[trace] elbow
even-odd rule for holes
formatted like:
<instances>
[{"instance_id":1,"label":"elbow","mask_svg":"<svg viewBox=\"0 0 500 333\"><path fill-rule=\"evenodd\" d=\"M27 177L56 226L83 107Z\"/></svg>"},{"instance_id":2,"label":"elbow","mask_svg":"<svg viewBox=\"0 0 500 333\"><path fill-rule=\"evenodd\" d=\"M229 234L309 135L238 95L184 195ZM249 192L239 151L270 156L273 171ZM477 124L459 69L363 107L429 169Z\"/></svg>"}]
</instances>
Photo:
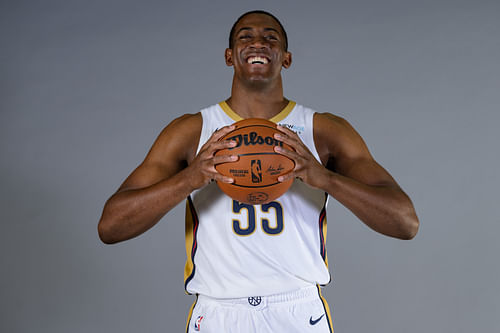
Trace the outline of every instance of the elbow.
<instances>
[{"instance_id":1,"label":"elbow","mask_svg":"<svg viewBox=\"0 0 500 333\"><path fill-rule=\"evenodd\" d=\"M405 195L406 199L404 203L400 205L398 210L399 214L396 214L400 217L398 218L399 222L399 232L396 237L402 240L412 240L417 235L419 228L419 220L416 213L414 206L409 197Z\"/></svg>"},{"instance_id":2,"label":"elbow","mask_svg":"<svg viewBox=\"0 0 500 333\"><path fill-rule=\"evenodd\" d=\"M402 240L411 240L417 235L418 231L418 225L410 228L409 228L403 232L401 234L398 238Z\"/></svg>"},{"instance_id":3,"label":"elbow","mask_svg":"<svg viewBox=\"0 0 500 333\"><path fill-rule=\"evenodd\" d=\"M99 238L102 242L102 243L110 245L110 244L114 244L118 242L113 236L113 234L109 227L107 227L105 221L101 218L98 225L98 234Z\"/></svg>"},{"instance_id":4,"label":"elbow","mask_svg":"<svg viewBox=\"0 0 500 333\"><path fill-rule=\"evenodd\" d=\"M399 239L404 240L410 240L414 238L417 234L419 229L419 220L414 211L412 211L412 213L407 215L405 219L403 220L402 227L398 236Z\"/></svg>"}]
</instances>

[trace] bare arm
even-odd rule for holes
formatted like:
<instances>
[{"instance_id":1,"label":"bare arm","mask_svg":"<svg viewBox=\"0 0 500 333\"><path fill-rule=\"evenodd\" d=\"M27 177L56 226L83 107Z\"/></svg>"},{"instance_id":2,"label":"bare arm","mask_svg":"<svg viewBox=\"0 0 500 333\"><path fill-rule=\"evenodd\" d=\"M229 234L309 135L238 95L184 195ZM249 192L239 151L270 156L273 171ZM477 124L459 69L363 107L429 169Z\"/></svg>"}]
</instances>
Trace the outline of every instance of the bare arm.
<instances>
[{"instance_id":1,"label":"bare arm","mask_svg":"<svg viewBox=\"0 0 500 333\"><path fill-rule=\"evenodd\" d=\"M373 159L365 143L356 131L344 119L328 114L316 114L314 120L314 136L316 147L322 161L323 165L318 162L308 150L297 135L288 129L280 128L285 134L281 139L293 147L296 151L280 151L296 161L295 171L287 177L298 177L311 186L324 190L350 210L368 226L376 231L389 236L404 239L411 239L417 234L419 223L412 202L388 172Z\"/></svg>"},{"instance_id":2,"label":"bare arm","mask_svg":"<svg viewBox=\"0 0 500 333\"><path fill-rule=\"evenodd\" d=\"M227 142L221 142L217 140L232 129L226 127L215 133L201 149L199 154L195 156L202 124L201 115L186 115L175 120L164 129L155 142L145 159L132 173L106 203L98 227L99 235L102 241L109 244L126 240L138 236L156 224L164 215L187 197L192 191L205 185L212 179L229 182L233 179L224 177L216 172L213 164L234 160L234 156L214 157L215 152L232 144Z\"/></svg>"}]
</instances>

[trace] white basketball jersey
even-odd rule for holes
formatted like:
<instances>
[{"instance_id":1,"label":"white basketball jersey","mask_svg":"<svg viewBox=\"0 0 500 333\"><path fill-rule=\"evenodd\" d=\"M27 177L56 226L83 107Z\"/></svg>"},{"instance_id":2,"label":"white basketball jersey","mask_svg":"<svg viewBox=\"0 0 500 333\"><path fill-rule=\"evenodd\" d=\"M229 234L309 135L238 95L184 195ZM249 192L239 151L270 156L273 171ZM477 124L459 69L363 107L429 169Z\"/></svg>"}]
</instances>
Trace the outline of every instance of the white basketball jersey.
<instances>
[{"instance_id":1,"label":"white basketball jersey","mask_svg":"<svg viewBox=\"0 0 500 333\"><path fill-rule=\"evenodd\" d=\"M264 205L248 205L233 200L222 192L214 182L191 193L187 200L186 211L186 244L187 260L184 274L186 292L219 298L247 297L257 295L262 296L285 292L315 284L326 285L330 280L326 250L326 206L328 197L325 192L310 187L299 180L295 180L290 189L276 200ZM270 120L298 133L303 142L319 161L319 157L315 148L313 136L313 111L290 101L287 107ZM203 123L198 150L217 129L242 119L224 101L201 111Z\"/></svg>"}]
</instances>

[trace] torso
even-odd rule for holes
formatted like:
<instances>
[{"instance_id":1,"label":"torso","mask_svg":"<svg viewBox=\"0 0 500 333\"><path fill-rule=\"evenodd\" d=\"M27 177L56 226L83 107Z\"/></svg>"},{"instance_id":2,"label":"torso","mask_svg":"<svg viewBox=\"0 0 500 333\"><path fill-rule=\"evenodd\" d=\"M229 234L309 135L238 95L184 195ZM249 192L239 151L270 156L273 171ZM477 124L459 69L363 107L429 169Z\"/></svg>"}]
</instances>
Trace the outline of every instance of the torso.
<instances>
[{"instance_id":1,"label":"torso","mask_svg":"<svg viewBox=\"0 0 500 333\"><path fill-rule=\"evenodd\" d=\"M288 192L276 200L266 205L245 205L231 199L221 192L216 184L212 183L192 193L187 201L186 220L186 248L188 257L185 270L186 290L191 293L198 293L221 298L266 295L283 292L315 284L327 284L330 280L326 252L326 220L325 215L327 196L324 192L310 187L300 181L296 180ZM320 160L314 142L313 124L314 111L291 102L284 110L271 120L296 131L315 157ZM198 147L198 151L215 130L239 120L237 115L224 102L201 111L202 127Z\"/></svg>"}]
</instances>

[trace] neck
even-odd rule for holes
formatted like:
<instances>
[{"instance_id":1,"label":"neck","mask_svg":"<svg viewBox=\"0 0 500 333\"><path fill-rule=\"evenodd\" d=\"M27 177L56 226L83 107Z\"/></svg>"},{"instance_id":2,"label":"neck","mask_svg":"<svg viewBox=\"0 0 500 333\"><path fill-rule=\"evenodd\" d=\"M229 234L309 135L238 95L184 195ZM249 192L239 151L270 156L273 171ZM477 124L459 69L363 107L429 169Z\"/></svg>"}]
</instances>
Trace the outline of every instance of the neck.
<instances>
[{"instance_id":1,"label":"neck","mask_svg":"<svg viewBox=\"0 0 500 333\"><path fill-rule=\"evenodd\" d=\"M289 102L283 95L282 80L276 80L274 85L254 84L252 83L244 85L234 78L233 79L231 97L226 101L233 111L243 118L260 118L269 119L273 117L283 110Z\"/></svg>"}]
</instances>

